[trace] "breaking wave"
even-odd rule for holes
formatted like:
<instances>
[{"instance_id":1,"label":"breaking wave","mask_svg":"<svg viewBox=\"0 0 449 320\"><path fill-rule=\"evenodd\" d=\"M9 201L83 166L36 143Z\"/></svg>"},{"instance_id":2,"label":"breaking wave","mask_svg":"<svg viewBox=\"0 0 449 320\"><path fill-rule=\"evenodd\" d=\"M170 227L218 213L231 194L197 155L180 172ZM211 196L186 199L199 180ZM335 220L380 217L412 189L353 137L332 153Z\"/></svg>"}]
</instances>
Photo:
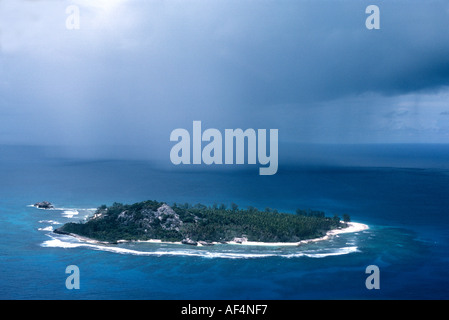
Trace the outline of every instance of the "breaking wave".
<instances>
[{"instance_id":1,"label":"breaking wave","mask_svg":"<svg viewBox=\"0 0 449 320\"><path fill-rule=\"evenodd\" d=\"M231 245L216 245L207 249L201 249L197 247L190 249L184 248L185 245L163 245L154 243L150 245L145 245L145 250L139 250L129 247L129 244L117 245L112 245L84 242L70 236L63 236L51 234L46 235L51 238L41 244L42 247L71 249L76 248L86 248L94 250L123 254L141 256L184 256L208 258L241 259L267 258L270 257L293 258L305 257L314 258L322 258L359 252L357 246L348 246L337 248L322 248L305 250L288 248L280 252L270 248L260 248L256 249L239 246L238 248ZM134 247L142 245L134 243ZM296 250L296 252L291 251Z\"/></svg>"}]
</instances>

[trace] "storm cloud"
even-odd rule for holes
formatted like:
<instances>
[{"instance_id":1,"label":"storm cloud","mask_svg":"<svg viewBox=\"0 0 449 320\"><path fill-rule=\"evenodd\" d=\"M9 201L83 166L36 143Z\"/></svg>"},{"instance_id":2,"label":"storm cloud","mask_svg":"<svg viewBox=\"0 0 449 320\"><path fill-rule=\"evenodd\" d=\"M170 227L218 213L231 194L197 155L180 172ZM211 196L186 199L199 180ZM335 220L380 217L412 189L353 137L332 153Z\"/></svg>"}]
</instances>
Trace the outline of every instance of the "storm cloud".
<instances>
[{"instance_id":1,"label":"storm cloud","mask_svg":"<svg viewBox=\"0 0 449 320\"><path fill-rule=\"evenodd\" d=\"M444 113L449 109L449 4L445 1L377 1L380 11L380 30L368 30L365 26L367 1L130 1L125 0L21 1L3 0L0 4L1 56L0 97L0 144L19 144L100 147L143 146L149 157L159 154L168 155L170 131L178 127L189 128L194 120L201 120L205 126L217 128L279 128L279 143L330 143L449 142L449 126ZM66 7L76 5L80 12L80 29L66 29Z\"/></svg>"}]
</instances>

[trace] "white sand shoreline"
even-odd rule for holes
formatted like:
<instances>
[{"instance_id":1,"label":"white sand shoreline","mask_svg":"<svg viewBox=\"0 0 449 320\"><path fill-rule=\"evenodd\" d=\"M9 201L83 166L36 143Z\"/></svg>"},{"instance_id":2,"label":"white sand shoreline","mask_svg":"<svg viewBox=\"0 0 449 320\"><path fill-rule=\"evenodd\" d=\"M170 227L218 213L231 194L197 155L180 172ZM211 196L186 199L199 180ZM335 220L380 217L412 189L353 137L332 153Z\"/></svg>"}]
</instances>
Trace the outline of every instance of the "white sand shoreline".
<instances>
[{"instance_id":1,"label":"white sand shoreline","mask_svg":"<svg viewBox=\"0 0 449 320\"><path fill-rule=\"evenodd\" d=\"M263 242L245 241L240 243L232 241L228 242L228 244L235 244L257 246L298 246L302 244L319 241L326 240L335 235L345 233L351 233L358 232L369 229L369 226L365 224L354 222L348 222L348 227L340 229L334 229L327 232L325 236L318 238L308 239L297 242Z\"/></svg>"},{"instance_id":2,"label":"white sand shoreline","mask_svg":"<svg viewBox=\"0 0 449 320\"><path fill-rule=\"evenodd\" d=\"M246 246L297 246L308 243L326 240L336 235L344 233L353 233L363 231L369 229L368 225L356 222L348 222L348 227L339 229L334 229L327 232L323 237L310 239L302 240L298 242L264 242L248 241L244 239L240 238L239 241L228 241L224 243L220 242L212 242L211 244L215 245L226 244ZM100 244L109 244L132 243L146 243L169 244L182 244L182 242L173 242L163 241L158 239L140 240L118 240L117 242L113 243L96 240L71 233L65 233L62 235L66 235L74 237L80 241L89 243ZM197 246L203 246L202 244L198 243Z\"/></svg>"}]
</instances>

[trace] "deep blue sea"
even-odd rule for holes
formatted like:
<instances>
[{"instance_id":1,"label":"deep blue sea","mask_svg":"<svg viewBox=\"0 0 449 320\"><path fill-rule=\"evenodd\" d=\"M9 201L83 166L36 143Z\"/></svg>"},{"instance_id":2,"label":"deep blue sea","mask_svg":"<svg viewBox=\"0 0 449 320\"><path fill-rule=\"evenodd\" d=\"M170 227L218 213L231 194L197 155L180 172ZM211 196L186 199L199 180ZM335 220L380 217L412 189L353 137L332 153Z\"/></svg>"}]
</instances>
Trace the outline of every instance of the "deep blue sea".
<instances>
[{"instance_id":1,"label":"deep blue sea","mask_svg":"<svg viewBox=\"0 0 449 320\"><path fill-rule=\"evenodd\" d=\"M390 147L376 149L371 153L358 149L361 155L349 152L333 163L328 158L321 162L311 160L280 165L278 173L273 176L259 176L256 166L243 169L209 167L196 170L188 167L162 166L143 160L109 160L61 157L36 147L0 147L0 299L449 299L449 167L447 146L422 147L417 145L402 148ZM93 245L68 237L54 234L51 230L69 221L78 221L93 213L93 209L103 204L110 205L114 202L132 203L149 199L173 203L237 203L240 207L253 206L262 209L269 207L294 214L296 208L323 210L329 215L348 213L353 221L368 224L370 229L361 232L341 234L326 240L297 247L254 247L223 245L208 247L194 247L172 244L131 243L115 245ZM64 284L68 275L65 271L68 265L77 265L80 271L80 289L68 290ZM380 289L368 290L365 285L368 265L378 265ZM56 210L40 210L28 205L44 200L53 202Z\"/></svg>"}]
</instances>

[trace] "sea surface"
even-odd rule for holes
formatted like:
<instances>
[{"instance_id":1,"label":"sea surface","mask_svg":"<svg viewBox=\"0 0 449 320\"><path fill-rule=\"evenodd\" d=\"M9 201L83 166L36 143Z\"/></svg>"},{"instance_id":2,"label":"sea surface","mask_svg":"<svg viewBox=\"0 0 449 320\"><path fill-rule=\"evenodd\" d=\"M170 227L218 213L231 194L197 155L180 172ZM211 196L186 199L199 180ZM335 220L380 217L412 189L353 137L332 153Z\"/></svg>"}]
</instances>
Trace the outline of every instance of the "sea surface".
<instances>
[{"instance_id":1,"label":"sea surface","mask_svg":"<svg viewBox=\"0 0 449 320\"><path fill-rule=\"evenodd\" d=\"M357 161L357 151L338 156L338 161L316 161L281 163L275 176L259 176L255 166L236 170L232 167L207 167L195 168L158 165L150 161L134 160L94 159L58 156L57 152L35 147L0 147L0 299L449 299L449 185L448 146L414 146L377 148L372 153L362 152L363 160ZM132 203L145 200L156 200L170 203L237 204L242 208L252 205L262 210L267 207L294 214L296 208L321 210L330 216L348 213L353 221L369 225L369 229L360 232L340 234L329 239L296 247L256 247L229 245L218 245L210 247L193 247L175 244L127 243L116 245L104 245L81 242L71 237L54 234L52 230L69 221L80 221L92 214L98 206L115 202ZM66 267L74 264L80 269L80 289L66 289ZM367 289L365 282L368 276L365 269L370 265L378 265L380 289ZM52 202L57 207L53 210L38 209L29 205L44 200Z\"/></svg>"}]
</instances>

